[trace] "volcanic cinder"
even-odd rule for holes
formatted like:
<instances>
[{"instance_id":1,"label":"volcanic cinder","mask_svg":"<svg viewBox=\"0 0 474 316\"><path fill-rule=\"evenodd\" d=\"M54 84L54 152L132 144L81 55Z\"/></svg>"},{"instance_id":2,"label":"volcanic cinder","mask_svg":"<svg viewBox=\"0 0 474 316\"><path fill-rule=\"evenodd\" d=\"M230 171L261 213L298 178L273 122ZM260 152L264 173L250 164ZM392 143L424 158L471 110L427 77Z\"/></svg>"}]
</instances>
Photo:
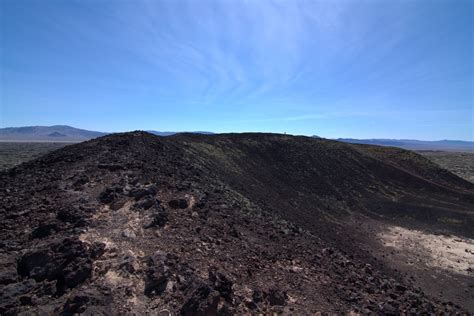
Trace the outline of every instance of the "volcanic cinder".
<instances>
[{"instance_id":1,"label":"volcanic cinder","mask_svg":"<svg viewBox=\"0 0 474 316\"><path fill-rule=\"evenodd\" d=\"M330 140L274 134L229 134L211 135L181 134L163 138L142 131L111 135L65 147L0 173L0 216L2 224L0 250L0 314L38 313L43 314L95 314L224 315L250 313L313 314L317 312L408 313L473 312L473 292L474 184L452 174L413 152L395 148L342 143ZM447 260L436 260L428 254L433 252ZM450 253L449 244L459 243Z\"/></svg>"}]
</instances>

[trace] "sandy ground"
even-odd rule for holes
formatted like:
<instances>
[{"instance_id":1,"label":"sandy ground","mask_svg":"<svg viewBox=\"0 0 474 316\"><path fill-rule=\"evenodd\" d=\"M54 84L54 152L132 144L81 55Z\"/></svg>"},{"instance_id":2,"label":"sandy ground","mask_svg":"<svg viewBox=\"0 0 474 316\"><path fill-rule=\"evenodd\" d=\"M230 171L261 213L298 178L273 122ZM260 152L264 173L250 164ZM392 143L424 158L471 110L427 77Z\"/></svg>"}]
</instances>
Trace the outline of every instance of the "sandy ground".
<instances>
[{"instance_id":1,"label":"sandy ground","mask_svg":"<svg viewBox=\"0 0 474 316\"><path fill-rule=\"evenodd\" d=\"M469 276L474 276L474 240L462 237L438 235L430 234L415 230L411 230L396 226L392 226L386 231L378 234L378 236L385 245L407 253L411 258L408 264L413 265L419 265L444 269L452 272Z\"/></svg>"},{"instance_id":2,"label":"sandy ground","mask_svg":"<svg viewBox=\"0 0 474 316\"><path fill-rule=\"evenodd\" d=\"M432 151L421 151L417 153L419 153L431 160L442 167L467 180L474 183L474 152L454 152Z\"/></svg>"}]
</instances>

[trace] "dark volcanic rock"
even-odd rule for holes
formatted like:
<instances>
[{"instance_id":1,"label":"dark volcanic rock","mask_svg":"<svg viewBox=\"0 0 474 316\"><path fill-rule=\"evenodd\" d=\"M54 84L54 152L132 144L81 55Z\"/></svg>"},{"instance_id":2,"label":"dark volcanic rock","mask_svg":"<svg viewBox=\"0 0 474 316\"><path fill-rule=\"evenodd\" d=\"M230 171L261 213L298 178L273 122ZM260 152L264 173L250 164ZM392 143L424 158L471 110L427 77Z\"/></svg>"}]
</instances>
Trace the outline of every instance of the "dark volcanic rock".
<instances>
[{"instance_id":1,"label":"dark volcanic rock","mask_svg":"<svg viewBox=\"0 0 474 316\"><path fill-rule=\"evenodd\" d=\"M232 287L233 283L225 276L219 272L214 268L209 269L209 280L216 291L218 291L223 298L230 302L232 301Z\"/></svg>"},{"instance_id":2,"label":"dark volcanic rock","mask_svg":"<svg viewBox=\"0 0 474 316\"><path fill-rule=\"evenodd\" d=\"M267 295L268 303L269 301L270 305L285 305L286 303L287 296L286 293L280 290L271 288L273 289L270 289Z\"/></svg>"},{"instance_id":3,"label":"dark volcanic rock","mask_svg":"<svg viewBox=\"0 0 474 316\"><path fill-rule=\"evenodd\" d=\"M153 206L159 204L159 201L152 197L148 197L150 198L146 198L136 203L135 206L137 208L147 210Z\"/></svg>"},{"instance_id":4,"label":"dark volcanic rock","mask_svg":"<svg viewBox=\"0 0 474 316\"><path fill-rule=\"evenodd\" d=\"M97 167L100 169L105 169L111 171L123 170L124 168L124 166L117 164L99 164Z\"/></svg>"},{"instance_id":5,"label":"dark volcanic rock","mask_svg":"<svg viewBox=\"0 0 474 316\"><path fill-rule=\"evenodd\" d=\"M445 272L436 281L428 270L396 270L389 263L405 260L405 254L397 250L392 254L377 240L378 233L393 225L429 232L448 232L452 235L473 238L474 185L456 177L414 153L397 149L345 144L329 140L271 134L179 135L165 138L139 132L112 135L65 147L0 174L0 314L69 314L104 315L109 314L208 315L349 313L380 314L467 313L460 305L469 305L472 288L463 287L470 279ZM454 304L442 303L434 296L435 282L443 282L444 292Z\"/></svg>"},{"instance_id":6,"label":"dark volcanic rock","mask_svg":"<svg viewBox=\"0 0 474 316\"><path fill-rule=\"evenodd\" d=\"M206 285L202 285L193 292L181 309L181 315L188 316L194 315L198 316L217 315L218 305L220 297L220 293L212 289L212 288Z\"/></svg>"},{"instance_id":7,"label":"dark volcanic rock","mask_svg":"<svg viewBox=\"0 0 474 316\"><path fill-rule=\"evenodd\" d=\"M67 238L51 244L46 247L25 253L18 261L17 268L18 274L23 277L31 278L37 281L50 280L56 280L59 294L67 288L73 288L85 281L91 275L92 265L91 253L87 246L82 242L74 239Z\"/></svg>"},{"instance_id":8,"label":"dark volcanic rock","mask_svg":"<svg viewBox=\"0 0 474 316\"><path fill-rule=\"evenodd\" d=\"M188 201L185 199L173 199L175 200L170 200L168 203L171 208L176 209L184 209L188 207Z\"/></svg>"},{"instance_id":9,"label":"dark volcanic rock","mask_svg":"<svg viewBox=\"0 0 474 316\"><path fill-rule=\"evenodd\" d=\"M137 201L146 196L150 198L154 196L155 195L157 191L156 187L152 186L151 187L143 188L138 188L134 189L129 192L129 196L134 198Z\"/></svg>"},{"instance_id":10,"label":"dark volcanic rock","mask_svg":"<svg viewBox=\"0 0 474 316\"><path fill-rule=\"evenodd\" d=\"M57 214L57 219L63 222L75 224L77 226L82 226L86 225L85 216L79 209L70 207L66 207L68 208L62 208Z\"/></svg>"},{"instance_id":11,"label":"dark volcanic rock","mask_svg":"<svg viewBox=\"0 0 474 316\"><path fill-rule=\"evenodd\" d=\"M258 303L262 302L264 299L264 293L260 290L254 290L252 296L253 302Z\"/></svg>"},{"instance_id":12,"label":"dark volcanic rock","mask_svg":"<svg viewBox=\"0 0 474 316\"><path fill-rule=\"evenodd\" d=\"M143 228L161 227L165 226L165 225L168 221L168 212L165 211L167 210L161 209L157 211L156 211L151 215L151 219L144 224Z\"/></svg>"},{"instance_id":13,"label":"dark volcanic rock","mask_svg":"<svg viewBox=\"0 0 474 316\"><path fill-rule=\"evenodd\" d=\"M144 294L148 296L158 295L164 292L169 279L171 275L169 268L166 264L167 259L165 254L160 251L158 251L151 256L147 259L148 263L147 262L148 268L146 273L145 284L145 289Z\"/></svg>"},{"instance_id":14,"label":"dark volcanic rock","mask_svg":"<svg viewBox=\"0 0 474 316\"><path fill-rule=\"evenodd\" d=\"M15 269L11 268L6 268L8 269L2 269L2 271L0 271L0 284L4 284L4 285L16 282L17 278L17 273Z\"/></svg>"},{"instance_id":15,"label":"dark volcanic rock","mask_svg":"<svg viewBox=\"0 0 474 316\"><path fill-rule=\"evenodd\" d=\"M77 189L81 187L90 181L90 180L86 175L82 174L80 175L79 175L75 181L74 180L73 187L75 187Z\"/></svg>"},{"instance_id":16,"label":"dark volcanic rock","mask_svg":"<svg viewBox=\"0 0 474 316\"><path fill-rule=\"evenodd\" d=\"M0 293L0 312L3 316L3 314L7 314L8 311L14 311L16 306L25 304L21 304L20 298L34 290L36 286L36 281L29 279L31 280L27 280L17 283L12 283L5 286Z\"/></svg>"},{"instance_id":17,"label":"dark volcanic rock","mask_svg":"<svg viewBox=\"0 0 474 316\"><path fill-rule=\"evenodd\" d=\"M114 187L116 188L107 188L102 192L101 192L99 196L99 200L100 202L105 204L109 204L115 201L119 196L119 195L122 191L122 189L118 187Z\"/></svg>"},{"instance_id":18,"label":"dark volcanic rock","mask_svg":"<svg viewBox=\"0 0 474 316\"><path fill-rule=\"evenodd\" d=\"M99 291L93 290L86 290L86 291L73 295L68 298L59 315L86 314L97 315L99 314L104 315L109 314L110 310L106 310L106 306L110 305L112 302L110 295L100 293Z\"/></svg>"},{"instance_id":19,"label":"dark volcanic rock","mask_svg":"<svg viewBox=\"0 0 474 316\"><path fill-rule=\"evenodd\" d=\"M32 231L31 236L32 239L41 238L47 237L48 236L57 231L58 231L58 224L54 222L50 222L52 223L41 223L37 228Z\"/></svg>"}]
</instances>

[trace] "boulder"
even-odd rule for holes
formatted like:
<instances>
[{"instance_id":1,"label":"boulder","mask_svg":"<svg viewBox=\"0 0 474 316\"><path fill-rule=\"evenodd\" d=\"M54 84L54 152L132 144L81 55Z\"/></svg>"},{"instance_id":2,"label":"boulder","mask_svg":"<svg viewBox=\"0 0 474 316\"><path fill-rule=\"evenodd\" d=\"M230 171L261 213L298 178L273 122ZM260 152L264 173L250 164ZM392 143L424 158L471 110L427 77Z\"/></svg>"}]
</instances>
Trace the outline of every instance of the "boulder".
<instances>
[{"instance_id":1,"label":"boulder","mask_svg":"<svg viewBox=\"0 0 474 316\"><path fill-rule=\"evenodd\" d=\"M154 197L148 197L144 199L143 199L136 203L135 204L134 206L139 209L147 210L156 205L159 204L159 200L158 202Z\"/></svg>"},{"instance_id":2,"label":"boulder","mask_svg":"<svg viewBox=\"0 0 474 316\"><path fill-rule=\"evenodd\" d=\"M32 232L30 238L33 239L38 239L46 237L50 235L54 232L58 231L58 227L57 223L53 222L45 222L47 223L42 223L37 226Z\"/></svg>"},{"instance_id":3,"label":"boulder","mask_svg":"<svg viewBox=\"0 0 474 316\"><path fill-rule=\"evenodd\" d=\"M111 303L112 301L108 294L106 295L95 290L88 289L72 296L68 298L61 311L59 314L62 315L83 314L105 314L111 311L107 311L104 307Z\"/></svg>"},{"instance_id":4,"label":"boulder","mask_svg":"<svg viewBox=\"0 0 474 316\"><path fill-rule=\"evenodd\" d=\"M134 198L137 202L138 201L144 197L146 196L151 197L155 195L157 191L156 187L152 186L151 187L145 188L139 188L133 189L129 192L129 196Z\"/></svg>"},{"instance_id":5,"label":"boulder","mask_svg":"<svg viewBox=\"0 0 474 316\"><path fill-rule=\"evenodd\" d=\"M144 224L143 228L161 227L165 226L165 225L168 221L168 214L165 210L161 210L156 213L152 215L151 219Z\"/></svg>"},{"instance_id":6,"label":"boulder","mask_svg":"<svg viewBox=\"0 0 474 316\"><path fill-rule=\"evenodd\" d=\"M100 193L99 197L99 201L104 204L109 204L116 200L120 195L122 192L123 194L123 189L120 187L109 187L111 188L106 188L104 191Z\"/></svg>"},{"instance_id":7,"label":"boulder","mask_svg":"<svg viewBox=\"0 0 474 316\"><path fill-rule=\"evenodd\" d=\"M82 174L74 181L73 186L74 188L78 189L90 181L88 177L86 175Z\"/></svg>"},{"instance_id":8,"label":"boulder","mask_svg":"<svg viewBox=\"0 0 474 316\"><path fill-rule=\"evenodd\" d=\"M267 295L267 299L270 305L278 305L282 306L286 305L287 296L286 293L280 290L272 288L272 289L269 290Z\"/></svg>"},{"instance_id":9,"label":"boulder","mask_svg":"<svg viewBox=\"0 0 474 316\"><path fill-rule=\"evenodd\" d=\"M262 291L258 290L254 290L252 296L252 298L253 302L258 303L262 302L264 299L264 293Z\"/></svg>"},{"instance_id":10,"label":"boulder","mask_svg":"<svg viewBox=\"0 0 474 316\"><path fill-rule=\"evenodd\" d=\"M188 201L185 199L172 199L174 200L170 200L168 203L169 206L174 209L186 209L188 206Z\"/></svg>"},{"instance_id":11,"label":"boulder","mask_svg":"<svg viewBox=\"0 0 474 316\"><path fill-rule=\"evenodd\" d=\"M202 285L195 290L185 302L181 309L181 315L186 316L203 316L216 315L218 310L218 306L220 298L220 294L207 285Z\"/></svg>"},{"instance_id":12,"label":"boulder","mask_svg":"<svg viewBox=\"0 0 474 316\"><path fill-rule=\"evenodd\" d=\"M148 267L146 271L145 282L145 287L144 294L149 297L163 293L166 289L167 284L171 275L168 267L166 264L166 254L160 251L157 251L151 256L147 260L147 265Z\"/></svg>"},{"instance_id":13,"label":"boulder","mask_svg":"<svg viewBox=\"0 0 474 316\"><path fill-rule=\"evenodd\" d=\"M21 256L17 263L17 273L21 276L33 279L37 281L50 280L57 280L57 290L62 293L67 288L73 288L82 283L91 276L92 268L92 253L86 244L77 239L71 238L66 238L51 244L47 247L30 251Z\"/></svg>"},{"instance_id":14,"label":"boulder","mask_svg":"<svg viewBox=\"0 0 474 316\"><path fill-rule=\"evenodd\" d=\"M63 222L68 223L74 224L76 226L83 226L86 224L85 220L84 215L79 209L73 208L65 208L67 207L60 209L57 214L57 219Z\"/></svg>"},{"instance_id":15,"label":"boulder","mask_svg":"<svg viewBox=\"0 0 474 316\"><path fill-rule=\"evenodd\" d=\"M212 269L209 269L209 275L208 277L214 289L220 293L220 294L226 301L231 302L232 300L232 290L233 282L231 281L225 276L214 268L210 268Z\"/></svg>"}]
</instances>

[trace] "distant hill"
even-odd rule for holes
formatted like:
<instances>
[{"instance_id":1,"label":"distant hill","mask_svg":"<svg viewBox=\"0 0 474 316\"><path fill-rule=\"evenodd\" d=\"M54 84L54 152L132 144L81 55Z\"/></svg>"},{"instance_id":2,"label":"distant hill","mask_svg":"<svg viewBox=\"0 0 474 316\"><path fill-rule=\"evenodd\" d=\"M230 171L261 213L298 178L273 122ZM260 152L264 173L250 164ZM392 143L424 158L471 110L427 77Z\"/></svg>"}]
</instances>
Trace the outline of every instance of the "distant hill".
<instances>
[{"instance_id":1,"label":"distant hill","mask_svg":"<svg viewBox=\"0 0 474 316\"><path fill-rule=\"evenodd\" d=\"M38 126L16 127L0 128L0 141L43 142L80 142L109 134L109 133L80 129L64 125L55 125L53 126ZM181 132L173 132L167 131L163 132L150 130L149 133L160 136L172 136ZM203 131L194 131L189 133L204 134L212 134L214 133Z\"/></svg>"},{"instance_id":2,"label":"distant hill","mask_svg":"<svg viewBox=\"0 0 474 316\"><path fill-rule=\"evenodd\" d=\"M400 139L402 140L392 139L360 139L344 138L340 138L336 140L348 143L365 144L397 147L405 149L414 150L429 150L452 151L474 152L474 142L466 141L450 140L430 141L410 140Z\"/></svg>"},{"instance_id":3,"label":"distant hill","mask_svg":"<svg viewBox=\"0 0 474 316\"><path fill-rule=\"evenodd\" d=\"M0 128L0 141L43 141L66 142L79 142L95 138L106 135L107 133L86 130L64 125L56 125L52 126L38 126L16 127Z\"/></svg>"}]
</instances>

